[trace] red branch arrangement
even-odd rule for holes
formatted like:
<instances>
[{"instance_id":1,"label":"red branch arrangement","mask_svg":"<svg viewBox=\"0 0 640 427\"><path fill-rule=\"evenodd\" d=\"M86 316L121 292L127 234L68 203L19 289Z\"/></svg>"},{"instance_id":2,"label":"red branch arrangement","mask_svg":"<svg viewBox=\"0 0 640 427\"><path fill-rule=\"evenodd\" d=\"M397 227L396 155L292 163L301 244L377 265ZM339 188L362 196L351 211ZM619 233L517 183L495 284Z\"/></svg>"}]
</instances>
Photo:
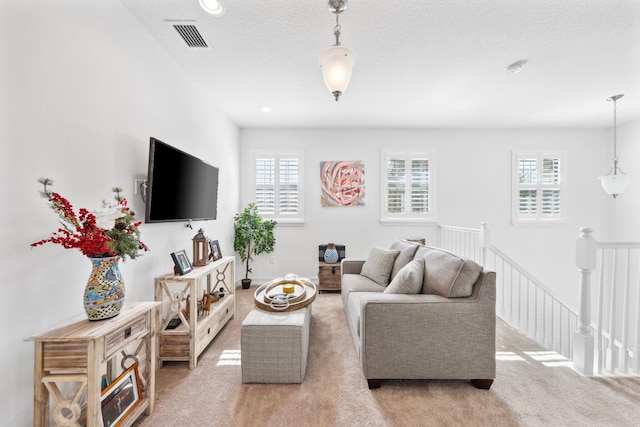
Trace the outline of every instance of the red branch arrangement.
<instances>
[{"instance_id":1,"label":"red branch arrangement","mask_svg":"<svg viewBox=\"0 0 640 427\"><path fill-rule=\"evenodd\" d=\"M120 256L123 260L127 257L134 259L141 255L140 251L148 251L148 247L140 240L140 232L138 228L142 221L135 221L135 212L128 207L126 199L120 195L121 188L113 188L117 205L112 206L104 202L102 211L98 212L99 218L93 213L84 208L79 209L78 215L74 212L73 207L69 201L57 193L49 191L48 187L54 183L51 179L42 178L38 180L44 187L41 195L48 200L50 206L59 216L62 227L53 233L51 237L30 244L34 247L48 243L58 244L67 249L79 249L86 257L101 257ZM110 224L107 228L97 226L99 222Z\"/></svg>"}]
</instances>

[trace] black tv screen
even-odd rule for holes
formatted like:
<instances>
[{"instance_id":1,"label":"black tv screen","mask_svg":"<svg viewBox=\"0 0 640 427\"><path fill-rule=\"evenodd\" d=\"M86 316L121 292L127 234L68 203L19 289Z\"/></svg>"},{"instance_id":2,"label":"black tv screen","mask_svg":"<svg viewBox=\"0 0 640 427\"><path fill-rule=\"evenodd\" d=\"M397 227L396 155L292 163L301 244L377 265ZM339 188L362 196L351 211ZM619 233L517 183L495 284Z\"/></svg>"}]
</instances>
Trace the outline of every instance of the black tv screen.
<instances>
[{"instance_id":1,"label":"black tv screen","mask_svg":"<svg viewBox=\"0 0 640 427\"><path fill-rule=\"evenodd\" d=\"M152 137L150 140L145 223L193 220L211 220L217 218L217 202L219 169L204 162L198 158L193 156Z\"/></svg>"}]
</instances>

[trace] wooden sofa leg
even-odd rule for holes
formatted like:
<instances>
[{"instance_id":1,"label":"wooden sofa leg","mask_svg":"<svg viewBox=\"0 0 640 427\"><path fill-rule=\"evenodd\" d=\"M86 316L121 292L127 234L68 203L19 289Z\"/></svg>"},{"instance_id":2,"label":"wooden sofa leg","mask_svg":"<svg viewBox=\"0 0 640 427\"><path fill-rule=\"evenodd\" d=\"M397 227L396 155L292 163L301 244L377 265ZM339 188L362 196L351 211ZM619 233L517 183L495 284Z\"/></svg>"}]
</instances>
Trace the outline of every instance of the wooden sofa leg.
<instances>
[{"instance_id":1,"label":"wooden sofa leg","mask_svg":"<svg viewBox=\"0 0 640 427\"><path fill-rule=\"evenodd\" d=\"M380 388L382 380L380 379L367 379L369 389L375 389Z\"/></svg>"},{"instance_id":2,"label":"wooden sofa leg","mask_svg":"<svg viewBox=\"0 0 640 427\"><path fill-rule=\"evenodd\" d=\"M476 388L480 389L489 390L494 380L492 379L475 379L471 380L471 382Z\"/></svg>"}]
</instances>

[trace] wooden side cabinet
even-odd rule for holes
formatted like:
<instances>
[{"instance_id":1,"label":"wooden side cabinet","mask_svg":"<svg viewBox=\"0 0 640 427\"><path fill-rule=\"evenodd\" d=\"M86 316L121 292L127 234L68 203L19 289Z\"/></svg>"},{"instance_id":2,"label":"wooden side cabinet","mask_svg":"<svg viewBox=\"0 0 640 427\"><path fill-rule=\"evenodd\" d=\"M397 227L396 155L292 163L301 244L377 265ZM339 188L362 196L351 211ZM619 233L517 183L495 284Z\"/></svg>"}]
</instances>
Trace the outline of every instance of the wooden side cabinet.
<instances>
[{"instance_id":1,"label":"wooden side cabinet","mask_svg":"<svg viewBox=\"0 0 640 427\"><path fill-rule=\"evenodd\" d=\"M160 367L166 361L189 361L191 370L197 367L197 358L229 320L233 319L235 312L235 257L224 257L205 266L195 268L183 276L170 274L155 279L155 300L162 303L162 319L158 334L158 359ZM209 295L223 288L224 297L210 304L208 311L202 309L201 302L204 293ZM175 325L171 326L172 321Z\"/></svg>"},{"instance_id":2,"label":"wooden side cabinet","mask_svg":"<svg viewBox=\"0 0 640 427\"><path fill-rule=\"evenodd\" d=\"M333 263L319 262L319 271L318 275L319 279L319 285L318 290L321 291L329 290L332 291L341 291L341 263Z\"/></svg>"},{"instance_id":3,"label":"wooden side cabinet","mask_svg":"<svg viewBox=\"0 0 640 427\"><path fill-rule=\"evenodd\" d=\"M114 382L125 370L137 363L142 392L141 400L119 425L130 426L143 413L150 414L154 407L156 355L155 333L157 329L159 303L153 302L126 303L118 316L108 320L90 321L86 319L74 320L32 337L35 344L34 395L34 426L49 426L53 417L53 425L99 427L103 426L101 404L102 382ZM52 412L49 405L52 399L54 404Z\"/></svg>"}]
</instances>

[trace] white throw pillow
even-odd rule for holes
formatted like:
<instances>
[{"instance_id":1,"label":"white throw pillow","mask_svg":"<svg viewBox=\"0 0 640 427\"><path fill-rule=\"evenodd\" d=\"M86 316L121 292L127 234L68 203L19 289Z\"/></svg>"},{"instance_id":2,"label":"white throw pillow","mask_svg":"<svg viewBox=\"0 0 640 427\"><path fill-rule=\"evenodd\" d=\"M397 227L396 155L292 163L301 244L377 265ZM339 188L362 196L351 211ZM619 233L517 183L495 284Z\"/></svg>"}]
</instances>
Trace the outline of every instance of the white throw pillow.
<instances>
[{"instance_id":1,"label":"white throw pillow","mask_svg":"<svg viewBox=\"0 0 640 427\"><path fill-rule=\"evenodd\" d=\"M410 262L398 272L396 276L385 290L384 293L403 294L418 294L422 290L424 271L424 259L420 258L421 259L414 260Z\"/></svg>"},{"instance_id":2,"label":"white throw pillow","mask_svg":"<svg viewBox=\"0 0 640 427\"><path fill-rule=\"evenodd\" d=\"M360 274L368 278L385 287L389 284L389 279L394 262L400 251L396 250L388 250L376 247L371 250L369 255L362 267Z\"/></svg>"}]
</instances>

